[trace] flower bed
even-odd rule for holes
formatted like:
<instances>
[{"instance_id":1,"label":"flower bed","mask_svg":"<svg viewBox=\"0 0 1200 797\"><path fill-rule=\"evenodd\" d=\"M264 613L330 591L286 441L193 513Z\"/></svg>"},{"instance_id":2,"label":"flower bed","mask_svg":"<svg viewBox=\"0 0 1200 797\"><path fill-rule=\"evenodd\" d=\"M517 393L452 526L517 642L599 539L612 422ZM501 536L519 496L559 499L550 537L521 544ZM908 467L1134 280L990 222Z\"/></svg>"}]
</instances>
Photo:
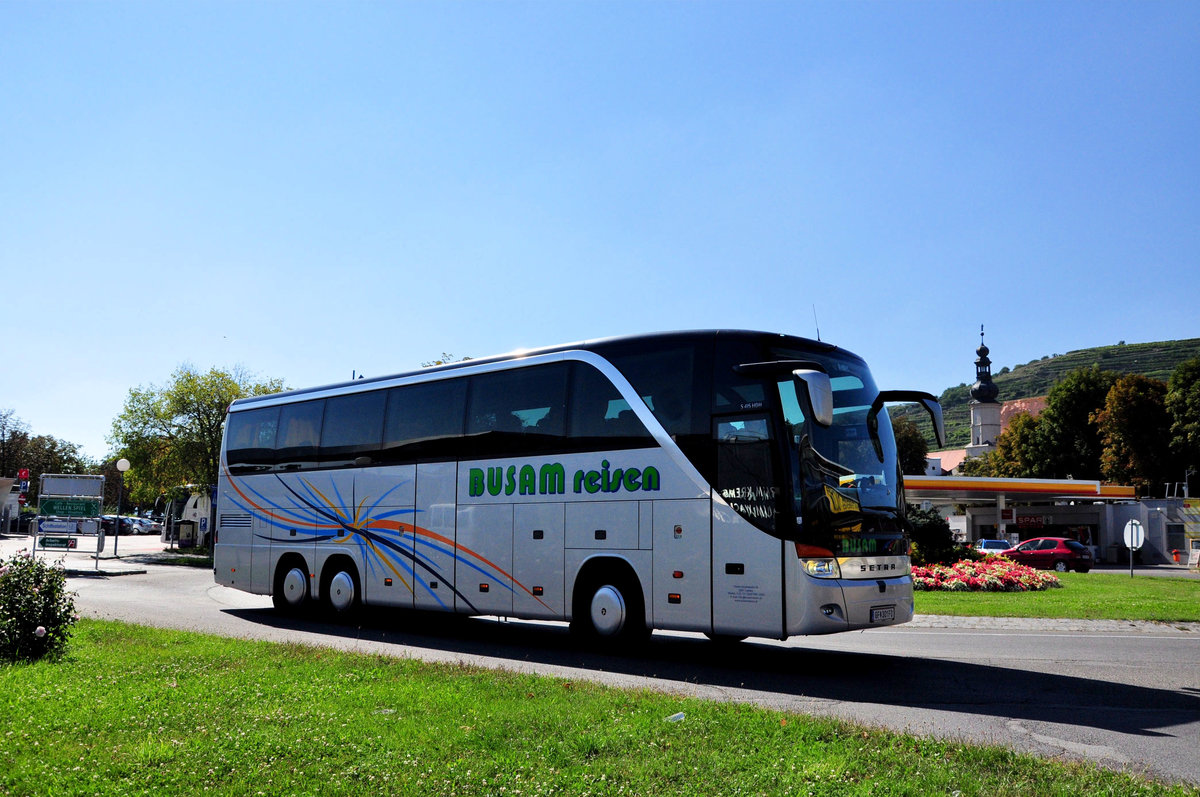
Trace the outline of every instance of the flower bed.
<instances>
[{"instance_id":1,"label":"flower bed","mask_svg":"<svg viewBox=\"0 0 1200 797\"><path fill-rule=\"evenodd\" d=\"M1030 591L1061 587L1059 580L1053 573L1039 570L1013 562L1000 556L989 556L981 561L962 560L952 565L913 566L912 571L914 589L920 591L978 591L1007 592Z\"/></svg>"}]
</instances>

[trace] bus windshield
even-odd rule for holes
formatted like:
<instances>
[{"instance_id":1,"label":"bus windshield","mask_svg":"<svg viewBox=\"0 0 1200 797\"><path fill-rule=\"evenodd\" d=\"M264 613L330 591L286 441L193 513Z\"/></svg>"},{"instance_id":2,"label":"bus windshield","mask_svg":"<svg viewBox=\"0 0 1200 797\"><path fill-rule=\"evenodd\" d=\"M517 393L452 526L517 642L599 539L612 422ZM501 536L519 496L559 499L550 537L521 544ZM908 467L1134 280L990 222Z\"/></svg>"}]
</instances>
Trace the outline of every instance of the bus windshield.
<instances>
[{"instance_id":1,"label":"bus windshield","mask_svg":"<svg viewBox=\"0 0 1200 797\"><path fill-rule=\"evenodd\" d=\"M879 555L908 552L903 529L903 497L894 436L887 410L879 412L877 428L873 434L868 423L872 405L879 393L867 368L859 362L829 359L824 363L828 369L834 397L833 424L825 428L805 416L802 396L792 378L776 382L786 434L796 533L791 535L796 541L841 555Z\"/></svg>"}]
</instances>

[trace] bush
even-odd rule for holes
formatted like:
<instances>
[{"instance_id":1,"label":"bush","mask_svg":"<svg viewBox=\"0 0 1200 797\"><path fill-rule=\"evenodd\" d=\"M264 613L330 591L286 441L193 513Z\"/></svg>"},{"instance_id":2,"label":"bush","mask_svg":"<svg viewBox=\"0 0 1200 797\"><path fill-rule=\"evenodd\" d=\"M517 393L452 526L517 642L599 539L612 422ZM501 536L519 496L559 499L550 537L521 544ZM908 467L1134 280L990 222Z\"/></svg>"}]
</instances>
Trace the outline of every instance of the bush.
<instances>
[{"instance_id":1,"label":"bush","mask_svg":"<svg viewBox=\"0 0 1200 797\"><path fill-rule=\"evenodd\" d=\"M65 651L73 625L77 619L72 593L66 590L66 576L61 566L53 566L34 556L20 553L0 565L0 662L36 661L44 657L58 659Z\"/></svg>"},{"instance_id":2,"label":"bush","mask_svg":"<svg viewBox=\"0 0 1200 797\"><path fill-rule=\"evenodd\" d=\"M949 525L936 509L924 510L908 503L906 513L911 529L911 537L913 544L911 554L914 565L939 564L947 564L957 561L961 556L961 549L955 542Z\"/></svg>"}]
</instances>

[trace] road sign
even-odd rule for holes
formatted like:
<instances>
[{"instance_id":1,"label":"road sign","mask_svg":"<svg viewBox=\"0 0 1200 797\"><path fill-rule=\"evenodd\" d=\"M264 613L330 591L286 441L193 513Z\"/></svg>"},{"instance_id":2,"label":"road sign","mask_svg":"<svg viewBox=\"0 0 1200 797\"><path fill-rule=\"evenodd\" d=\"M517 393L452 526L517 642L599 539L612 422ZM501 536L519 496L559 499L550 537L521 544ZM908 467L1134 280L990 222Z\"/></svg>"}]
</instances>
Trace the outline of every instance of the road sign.
<instances>
[{"instance_id":1,"label":"road sign","mask_svg":"<svg viewBox=\"0 0 1200 797\"><path fill-rule=\"evenodd\" d=\"M103 496L104 477L100 475L76 474L42 474L39 494L49 496L82 497L94 497L99 498Z\"/></svg>"},{"instance_id":2,"label":"road sign","mask_svg":"<svg viewBox=\"0 0 1200 797\"><path fill-rule=\"evenodd\" d=\"M73 520L66 520L47 518L40 518L38 521L38 530L43 534L75 534L77 527L77 522Z\"/></svg>"},{"instance_id":3,"label":"road sign","mask_svg":"<svg viewBox=\"0 0 1200 797\"><path fill-rule=\"evenodd\" d=\"M76 549L78 540L74 537L70 537L60 536L56 537L50 536L44 536L39 538L40 547L44 549Z\"/></svg>"},{"instance_id":4,"label":"road sign","mask_svg":"<svg viewBox=\"0 0 1200 797\"><path fill-rule=\"evenodd\" d=\"M18 470L18 479L23 481L27 481L30 477L30 472L28 468L22 468Z\"/></svg>"},{"instance_id":5,"label":"road sign","mask_svg":"<svg viewBox=\"0 0 1200 797\"><path fill-rule=\"evenodd\" d=\"M1126 547L1132 551L1140 549L1144 543L1145 534L1142 524L1137 520L1129 520L1124 528L1124 540Z\"/></svg>"},{"instance_id":6,"label":"road sign","mask_svg":"<svg viewBox=\"0 0 1200 797\"><path fill-rule=\"evenodd\" d=\"M1136 520L1129 520L1124 527L1124 542L1129 550L1130 570L1130 576L1133 577L1134 565L1134 552L1142 547L1144 540L1144 530L1141 523Z\"/></svg>"},{"instance_id":7,"label":"road sign","mask_svg":"<svg viewBox=\"0 0 1200 797\"><path fill-rule=\"evenodd\" d=\"M96 517L100 516L101 503L99 499L79 498L41 498L39 506L39 512L44 515L63 517Z\"/></svg>"}]
</instances>

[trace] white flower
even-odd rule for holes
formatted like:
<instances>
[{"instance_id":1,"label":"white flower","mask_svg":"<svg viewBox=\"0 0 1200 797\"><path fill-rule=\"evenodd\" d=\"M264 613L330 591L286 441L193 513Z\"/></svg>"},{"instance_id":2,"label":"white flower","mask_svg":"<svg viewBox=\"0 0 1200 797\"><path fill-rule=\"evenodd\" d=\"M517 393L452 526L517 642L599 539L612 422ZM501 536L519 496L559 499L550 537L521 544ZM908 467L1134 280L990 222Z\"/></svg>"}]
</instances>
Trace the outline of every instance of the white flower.
<instances>
[{"instance_id":1,"label":"white flower","mask_svg":"<svg viewBox=\"0 0 1200 797\"><path fill-rule=\"evenodd\" d=\"M41 638L45 636L47 632L45 626L38 626L35 631L35 636Z\"/></svg>"}]
</instances>

